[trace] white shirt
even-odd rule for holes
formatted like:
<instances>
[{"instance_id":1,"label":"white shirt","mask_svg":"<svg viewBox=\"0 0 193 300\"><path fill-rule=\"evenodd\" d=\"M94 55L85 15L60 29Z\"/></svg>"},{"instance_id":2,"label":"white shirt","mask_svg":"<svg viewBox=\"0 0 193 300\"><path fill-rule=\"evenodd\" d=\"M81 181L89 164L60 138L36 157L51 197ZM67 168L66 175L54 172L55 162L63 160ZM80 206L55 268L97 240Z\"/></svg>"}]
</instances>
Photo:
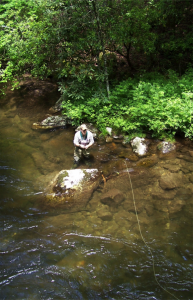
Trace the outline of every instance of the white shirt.
<instances>
[{"instance_id":1,"label":"white shirt","mask_svg":"<svg viewBox=\"0 0 193 300\"><path fill-rule=\"evenodd\" d=\"M81 131L76 132L75 136L74 137L74 141L73 141L75 146L78 145L83 145L85 146L91 144L91 145L94 144L94 140L93 135L90 131L87 130L87 132L86 139L82 138L81 137Z\"/></svg>"}]
</instances>

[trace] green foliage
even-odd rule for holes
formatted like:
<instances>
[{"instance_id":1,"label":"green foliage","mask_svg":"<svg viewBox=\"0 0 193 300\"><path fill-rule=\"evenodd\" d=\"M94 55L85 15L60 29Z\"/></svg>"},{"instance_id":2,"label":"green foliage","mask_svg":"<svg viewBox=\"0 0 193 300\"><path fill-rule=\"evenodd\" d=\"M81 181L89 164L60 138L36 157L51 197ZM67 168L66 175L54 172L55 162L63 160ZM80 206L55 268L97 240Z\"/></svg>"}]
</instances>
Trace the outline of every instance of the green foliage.
<instances>
[{"instance_id":1,"label":"green foliage","mask_svg":"<svg viewBox=\"0 0 193 300\"><path fill-rule=\"evenodd\" d=\"M11 81L27 72L40 78L44 78L51 75L58 81L65 78L71 82L75 81L82 82L88 77L93 81L97 81L99 87L107 85L108 77L113 78L119 75L120 79L122 70L118 68L118 63L122 61L135 70L150 68L165 70L172 67L181 69L193 60L192 51L193 44L192 33L193 25L192 21L193 13L192 3L188 0L178 1L153 0L149 1L143 0L124 0L120 1L98 0L89 1L85 0L2 0L0 6L0 81L4 83Z\"/></svg>"},{"instance_id":2,"label":"green foliage","mask_svg":"<svg viewBox=\"0 0 193 300\"><path fill-rule=\"evenodd\" d=\"M192 137L192 98L193 94L192 79L192 69L180 78L173 70L166 72L169 68L178 69L180 76L193 60L192 50L193 44L192 32L193 26L193 6L191 1L141 0L124 0L120 1L98 0L3 0L0 5L0 82L5 84L11 81L14 88L24 72L28 72L33 76L42 79L51 75L59 82L64 111L76 124L84 121L95 122L102 132L108 126L131 136L136 133L140 134L147 130L153 132L154 136L173 138L176 132L181 131L188 137ZM126 64L126 69L135 72L135 79L127 79L121 82L122 74L121 60ZM165 77L154 73L145 74L147 69L159 70L164 71ZM120 83L112 87L113 80ZM111 81L111 89L109 92L109 77ZM138 78L138 74L144 74Z\"/></svg>"},{"instance_id":3,"label":"green foliage","mask_svg":"<svg viewBox=\"0 0 193 300\"><path fill-rule=\"evenodd\" d=\"M193 81L192 83L193 70L189 70L186 74L180 77L172 71L168 72L167 76L163 76L156 74L143 75L138 79L129 79L122 82L113 89L109 101L104 98L93 96L88 98L84 98L84 101L73 98L63 103L63 106L66 114L73 119L76 124L85 121L94 122L102 131L107 126L111 127L118 132L120 131L130 136L139 135L146 131L150 131L154 137L164 138L166 137L171 140L178 131L183 132L186 137L192 138L193 134L192 116L193 114Z\"/></svg>"},{"instance_id":4,"label":"green foliage","mask_svg":"<svg viewBox=\"0 0 193 300\"><path fill-rule=\"evenodd\" d=\"M54 37L51 30L47 29L51 27L50 18L51 18L47 6L45 6L45 1L41 1L37 0L33 1L21 1L12 0L10 1L6 0L7 3L0 7L0 23L1 27L0 34L0 46L1 66L2 66L0 79L3 84L9 81L15 82L14 81L26 72L30 72L33 76L37 76L41 78L48 76L50 71L48 67L48 59L50 60L53 56L50 51L52 47L48 48L47 41Z\"/></svg>"}]
</instances>

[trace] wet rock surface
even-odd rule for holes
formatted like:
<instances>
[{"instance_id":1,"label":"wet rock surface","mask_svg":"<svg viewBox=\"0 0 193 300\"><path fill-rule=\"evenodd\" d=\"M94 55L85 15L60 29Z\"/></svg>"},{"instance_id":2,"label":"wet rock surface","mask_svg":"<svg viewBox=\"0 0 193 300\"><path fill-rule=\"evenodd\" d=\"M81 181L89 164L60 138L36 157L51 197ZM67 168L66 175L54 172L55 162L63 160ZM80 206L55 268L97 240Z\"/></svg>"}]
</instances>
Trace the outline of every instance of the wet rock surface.
<instances>
[{"instance_id":1,"label":"wet rock surface","mask_svg":"<svg viewBox=\"0 0 193 300\"><path fill-rule=\"evenodd\" d=\"M61 170L53 180L50 185L47 189L45 200L47 205L52 207L61 206L65 209L70 210L77 211L85 207L92 195L94 191L98 188L100 178L100 174L97 169L78 169L74 170Z\"/></svg>"},{"instance_id":2,"label":"wet rock surface","mask_svg":"<svg viewBox=\"0 0 193 300\"><path fill-rule=\"evenodd\" d=\"M67 123L68 122L66 117L64 116L50 116L40 122L33 123L32 128L33 129L50 129L62 127L66 127Z\"/></svg>"}]
</instances>

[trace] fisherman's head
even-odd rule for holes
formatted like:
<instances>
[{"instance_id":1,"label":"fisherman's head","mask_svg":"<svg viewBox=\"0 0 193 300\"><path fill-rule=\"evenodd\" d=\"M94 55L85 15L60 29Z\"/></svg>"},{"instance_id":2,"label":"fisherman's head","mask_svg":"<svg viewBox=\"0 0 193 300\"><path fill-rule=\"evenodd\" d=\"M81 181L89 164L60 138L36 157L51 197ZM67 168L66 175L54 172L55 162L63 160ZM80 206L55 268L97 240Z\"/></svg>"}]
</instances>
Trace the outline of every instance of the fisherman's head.
<instances>
[{"instance_id":1,"label":"fisherman's head","mask_svg":"<svg viewBox=\"0 0 193 300\"><path fill-rule=\"evenodd\" d=\"M87 126L84 124L83 124L80 126L82 134L85 135L86 135L87 130Z\"/></svg>"}]
</instances>

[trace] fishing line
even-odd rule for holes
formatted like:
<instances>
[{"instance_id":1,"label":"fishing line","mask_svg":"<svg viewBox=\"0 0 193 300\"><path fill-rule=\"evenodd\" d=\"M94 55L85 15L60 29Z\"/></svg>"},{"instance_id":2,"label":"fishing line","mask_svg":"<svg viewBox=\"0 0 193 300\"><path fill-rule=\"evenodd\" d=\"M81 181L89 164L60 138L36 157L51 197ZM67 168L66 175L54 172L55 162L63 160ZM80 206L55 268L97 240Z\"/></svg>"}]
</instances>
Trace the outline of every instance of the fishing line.
<instances>
[{"instance_id":1,"label":"fishing line","mask_svg":"<svg viewBox=\"0 0 193 300\"><path fill-rule=\"evenodd\" d=\"M132 185L131 178L127 165L126 161L125 161L127 172L129 175L130 184L132 193L133 200L135 211L136 216L138 224L139 231L142 239L144 243L148 249L151 255L152 260L153 264L153 269L154 277L157 283L161 288L162 289L166 292L172 296L176 299L179 300L179 298L178 298L163 287L159 282L156 277L155 268L155 263L152 251L151 249L146 242L142 234L141 229L140 223L139 221L138 214L137 212L135 199Z\"/></svg>"}]
</instances>

